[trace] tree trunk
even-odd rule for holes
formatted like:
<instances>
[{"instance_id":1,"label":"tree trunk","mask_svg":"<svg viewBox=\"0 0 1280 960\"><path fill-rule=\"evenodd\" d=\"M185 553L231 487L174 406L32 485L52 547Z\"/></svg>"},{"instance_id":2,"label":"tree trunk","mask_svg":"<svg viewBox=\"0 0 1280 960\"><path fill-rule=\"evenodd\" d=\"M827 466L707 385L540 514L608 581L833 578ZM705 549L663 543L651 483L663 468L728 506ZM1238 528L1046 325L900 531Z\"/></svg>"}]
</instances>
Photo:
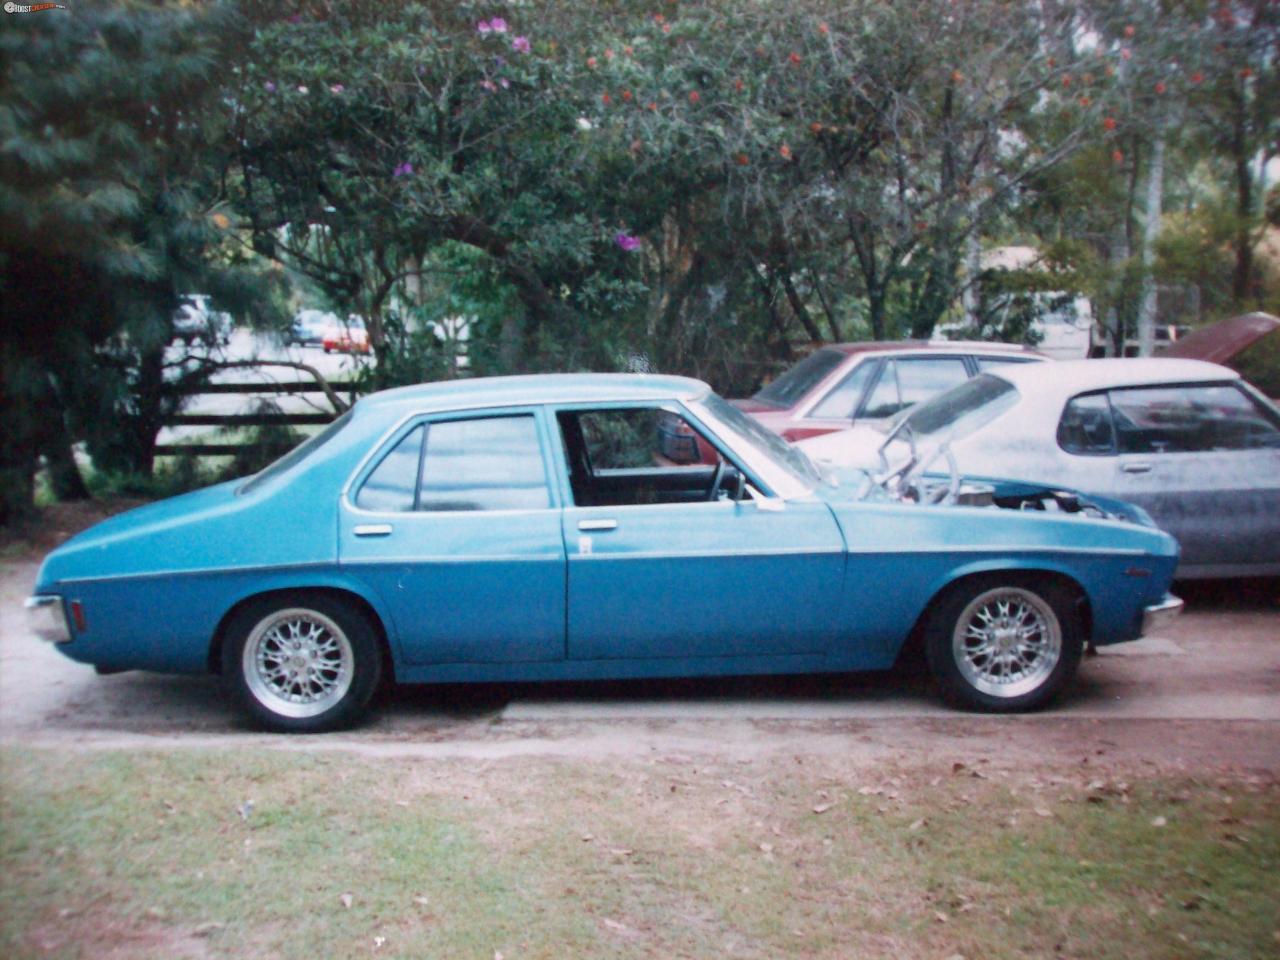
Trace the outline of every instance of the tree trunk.
<instances>
[{"instance_id":1,"label":"tree trunk","mask_svg":"<svg viewBox=\"0 0 1280 960\"><path fill-rule=\"evenodd\" d=\"M1139 356L1146 357L1154 355L1157 306L1157 288L1153 270L1155 246L1161 227L1165 145L1164 131L1158 131L1153 143L1147 178L1145 222L1142 237L1141 257L1142 275L1142 293L1138 316L1138 326Z\"/></svg>"},{"instance_id":2,"label":"tree trunk","mask_svg":"<svg viewBox=\"0 0 1280 960\"><path fill-rule=\"evenodd\" d=\"M60 501L85 500L90 498L90 494L86 486L75 458L70 438L62 431L58 436L50 437L44 446L44 452L48 466L50 482L54 496Z\"/></svg>"}]
</instances>

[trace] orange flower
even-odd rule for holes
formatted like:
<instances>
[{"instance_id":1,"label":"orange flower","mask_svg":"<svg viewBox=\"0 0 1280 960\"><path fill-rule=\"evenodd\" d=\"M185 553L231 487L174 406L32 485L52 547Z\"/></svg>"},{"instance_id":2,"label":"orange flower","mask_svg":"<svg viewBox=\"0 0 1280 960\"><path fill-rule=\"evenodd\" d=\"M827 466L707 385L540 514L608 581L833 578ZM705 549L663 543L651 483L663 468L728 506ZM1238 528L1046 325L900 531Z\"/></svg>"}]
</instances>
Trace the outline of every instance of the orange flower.
<instances>
[{"instance_id":1,"label":"orange flower","mask_svg":"<svg viewBox=\"0 0 1280 960\"><path fill-rule=\"evenodd\" d=\"M1083 96L1079 98L1079 102L1081 106L1086 108L1091 106L1091 99L1087 96Z\"/></svg>"},{"instance_id":2,"label":"orange flower","mask_svg":"<svg viewBox=\"0 0 1280 960\"><path fill-rule=\"evenodd\" d=\"M597 58L593 56L587 58L586 64L590 68L595 69L598 63Z\"/></svg>"},{"instance_id":3,"label":"orange flower","mask_svg":"<svg viewBox=\"0 0 1280 960\"><path fill-rule=\"evenodd\" d=\"M612 99L609 93L604 93L602 96L602 103L607 106L612 103Z\"/></svg>"},{"instance_id":4,"label":"orange flower","mask_svg":"<svg viewBox=\"0 0 1280 960\"><path fill-rule=\"evenodd\" d=\"M630 102L633 98L633 94L628 90L624 90L621 94L622 99L627 102Z\"/></svg>"},{"instance_id":5,"label":"orange flower","mask_svg":"<svg viewBox=\"0 0 1280 960\"><path fill-rule=\"evenodd\" d=\"M745 166L749 164L749 157L744 153L738 153L735 157L735 162L740 166Z\"/></svg>"},{"instance_id":6,"label":"orange flower","mask_svg":"<svg viewBox=\"0 0 1280 960\"><path fill-rule=\"evenodd\" d=\"M1193 84L1198 84L1202 82L1204 78L1202 73L1196 72L1191 75L1190 79Z\"/></svg>"},{"instance_id":7,"label":"orange flower","mask_svg":"<svg viewBox=\"0 0 1280 960\"><path fill-rule=\"evenodd\" d=\"M1069 87L1072 83L1072 78L1070 74L1066 74L1061 78L1061 82L1063 87Z\"/></svg>"},{"instance_id":8,"label":"orange flower","mask_svg":"<svg viewBox=\"0 0 1280 960\"><path fill-rule=\"evenodd\" d=\"M788 144L783 143L779 150L780 155L786 160L790 160L792 156L792 151Z\"/></svg>"},{"instance_id":9,"label":"orange flower","mask_svg":"<svg viewBox=\"0 0 1280 960\"><path fill-rule=\"evenodd\" d=\"M1155 93L1160 94L1164 94L1167 88L1165 83L1159 80L1154 87Z\"/></svg>"},{"instance_id":10,"label":"orange flower","mask_svg":"<svg viewBox=\"0 0 1280 960\"><path fill-rule=\"evenodd\" d=\"M1122 49L1120 55L1123 60L1130 60L1132 56L1132 51L1127 47Z\"/></svg>"},{"instance_id":11,"label":"orange flower","mask_svg":"<svg viewBox=\"0 0 1280 960\"><path fill-rule=\"evenodd\" d=\"M818 29L821 34L826 35L829 33L829 27L827 23L823 22L819 24Z\"/></svg>"},{"instance_id":12,"label":"orange flower","mask_svg":"<svg viewBox=\"0 0 1280 960\"><path fill-rule=\"evenodd\" d=\"M739 79L734 80L734 87L735 91L740 92L744 90L745 86L744 80Z\"/></svg>"},{"instance_id":13,"label":"orange flower","mask_svg":"<svg viewBox=\"0 0 1280 960\"><path fill-rule=\"evenodd\" d=\"M1132 25L1127 25L1124 29L1124 36L1127 38L1131 38L1135 36L1136 32L1136 28Z\"/></svg>"},{"instance_id":14,"label":"orange flower","mask_svg":"<svg viewBox=\"0 0 1280 960\"><path fill-rule=\"evenodd\" d=\"M814 122L809 125L809 129L812 134L816 135L820 134L823 129L823 125L818 122Z\"/></svg>"},{"instance_id":15,"label":"orange flower","mask_svg":"<svg viewBox=\"0 0 1280 960\"><path fill-rule=\"evenodd\" d=\"M647 104L647 109L656 112L657 108L657 103L652 101Z\"/></svg>"},{"instance_id":16,"label":"orange flower","mask_svg":"<svg viewBox=\"0 0 1280 960\"><path fill-rule=\"evenodd\" d=\"M230 227L231 221L225 214L219 212L214 214L211 218L212 222L220 229L224 230Z\"/></svg>"},{"instance_id":17,"label":"orange flower","mask_svg":"<svg viewBox=\"0 0 1280 960\"><path fill-rule=\"evenodd\" d=\"M795 65L801 63L802 59L799 53L794 51L790 53L788 58L791 64Z\"/></svg>"},{"instance_id":18,"label":"orange flower","mask_svg":"<svg viewBox=\"0 0 1280 960\"><path fill-rule=\"evenodd\" d=\"M691 91L688 96L690 103L695 104L699 103L700 99L700 95L698 91Z\"/></svg>"},{"instance_id":19,"label":"orange flower","mask_svg":"<svg viewBox=\"0 0 1280 960\"><path fill-rule=\"evenodd\" d=\"M951 74L951 82L954 84L959 84L963 82L964 76L960 70L953 70Z\"/></svg>"},{"instance_id":20,"label":"orange flower","mask_svg":"<svg viewBox=\"0 0 1280 960\"><path fill-rule=\"evenodd\" d=\"M630 56L634 53L633 47L631 45L627 45L623 47L625 55Z\"/></svg>"},{"instance_id":21,"label":"orange flower","mask_svg":"<svg viewBox=\"0 0 1280 960\"><path fill-rule=\"evenodd\" d=\"M1251 68L1246 67L1240 71L1240 76L1246 79L1250 78L1255 74Z\"/></svg>"},{"instance_id":22,"label":"orange flower","mask_svg":"<svg viewBox=\"0 0 1280 960\"><path fill-rule=\"evenodd\" d=\"M1118 165L1124 162L1124 155L1118 148L1112 152L1112 159L1114 163Z\"/></svg>"},{"instance_id":23,"label":"orange flower","mask_svg":"<svg viewBox=\"0 0 1280 960\"><path fill-rule=\"evenodd\" d=\"M1117 121L1112 117L1109 116L1103 119L1103 127L1108 131L1114 131L1117 127Z\"/></svg>"},{"instance_id":24,"label":"orange flower","mask_svg":"<svg viewBox=\"0 0 1280 960\"><path fill-rule=\"evenodd\" d=\"M612 60L615 56L614 51L610 48L606 48L604 55L607 60Z\"/></svg>"}]
</instances>

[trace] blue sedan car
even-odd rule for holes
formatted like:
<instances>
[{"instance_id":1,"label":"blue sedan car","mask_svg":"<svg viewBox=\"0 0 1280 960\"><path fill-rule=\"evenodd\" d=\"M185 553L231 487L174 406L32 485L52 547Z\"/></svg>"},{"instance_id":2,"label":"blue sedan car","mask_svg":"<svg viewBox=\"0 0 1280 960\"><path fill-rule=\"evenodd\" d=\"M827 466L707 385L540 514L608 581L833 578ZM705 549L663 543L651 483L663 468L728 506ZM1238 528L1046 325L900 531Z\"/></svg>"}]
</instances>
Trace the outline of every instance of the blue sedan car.
<instances>
[{"instance_id":1,"label":"blue sedan car","mask_svg":"<svg viewBox=\"0 0 1280 960\"><path fill-rule=\"evenodd\" d=\"M1182 605L1167 593L1178 556L1177 544L1136 507L1024 483L975 483L926 463L911 463L882 478L860 470L824 476L806 457L693 379L629 375L556 375L428 384L375 394L256 476L136 509L86 531L48 555L28 606L39 632L68 656L106 671L219 672L259 724L281 731L325 731L355 722L382 680L434 683L852 671L889 668L908 642L922 642L944 697L962 707L1006 712L1038 708L1058 694L1074 674L1085 644L1128 641ZM672 432L697 438L700 457L671 459L663 449Z\"/></svg>"}]
</instances>

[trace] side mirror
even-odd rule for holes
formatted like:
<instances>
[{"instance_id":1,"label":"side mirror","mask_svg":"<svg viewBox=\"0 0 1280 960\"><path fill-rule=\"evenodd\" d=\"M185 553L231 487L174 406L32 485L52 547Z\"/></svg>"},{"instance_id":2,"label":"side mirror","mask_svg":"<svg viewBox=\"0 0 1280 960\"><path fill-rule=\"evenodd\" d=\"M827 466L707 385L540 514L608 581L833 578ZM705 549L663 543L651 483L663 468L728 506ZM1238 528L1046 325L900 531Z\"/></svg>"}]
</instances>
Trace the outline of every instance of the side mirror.
<instances>
[{"instance_id":1,"label":"side mirror","mask_svg":"<svg viewBox=\"0 0 1280 960\"><path fill-rule=\"evenodd\" d=\"M767 512L781 512L785 510L785 501L777 497L768 497L763 494L751 484L746 484L745 489L748 495L759 510Z\"/></svg>"}]
</instances>

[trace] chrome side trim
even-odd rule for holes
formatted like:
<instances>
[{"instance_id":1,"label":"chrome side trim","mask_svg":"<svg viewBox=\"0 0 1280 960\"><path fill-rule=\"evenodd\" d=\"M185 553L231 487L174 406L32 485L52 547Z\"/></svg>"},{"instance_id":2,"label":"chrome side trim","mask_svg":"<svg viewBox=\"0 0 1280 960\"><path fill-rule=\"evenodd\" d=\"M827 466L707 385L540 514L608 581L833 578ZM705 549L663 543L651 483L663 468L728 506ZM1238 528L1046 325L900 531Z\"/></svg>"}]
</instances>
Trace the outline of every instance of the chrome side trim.
<instances>
[{"instance_id":1,"label":"chrome side trim","mask_svg":"<svg viewBox=\"0 0 1280 960\"><path fill-rule=\"evenodd\" d=\"M1167 626L1180 615L1184 606L1184 601L1180 598L1169 594L1162 602L1145 607L1143 617L1141 634L1145 635L1161 629Z\"/></svg>"}]
</instances>

